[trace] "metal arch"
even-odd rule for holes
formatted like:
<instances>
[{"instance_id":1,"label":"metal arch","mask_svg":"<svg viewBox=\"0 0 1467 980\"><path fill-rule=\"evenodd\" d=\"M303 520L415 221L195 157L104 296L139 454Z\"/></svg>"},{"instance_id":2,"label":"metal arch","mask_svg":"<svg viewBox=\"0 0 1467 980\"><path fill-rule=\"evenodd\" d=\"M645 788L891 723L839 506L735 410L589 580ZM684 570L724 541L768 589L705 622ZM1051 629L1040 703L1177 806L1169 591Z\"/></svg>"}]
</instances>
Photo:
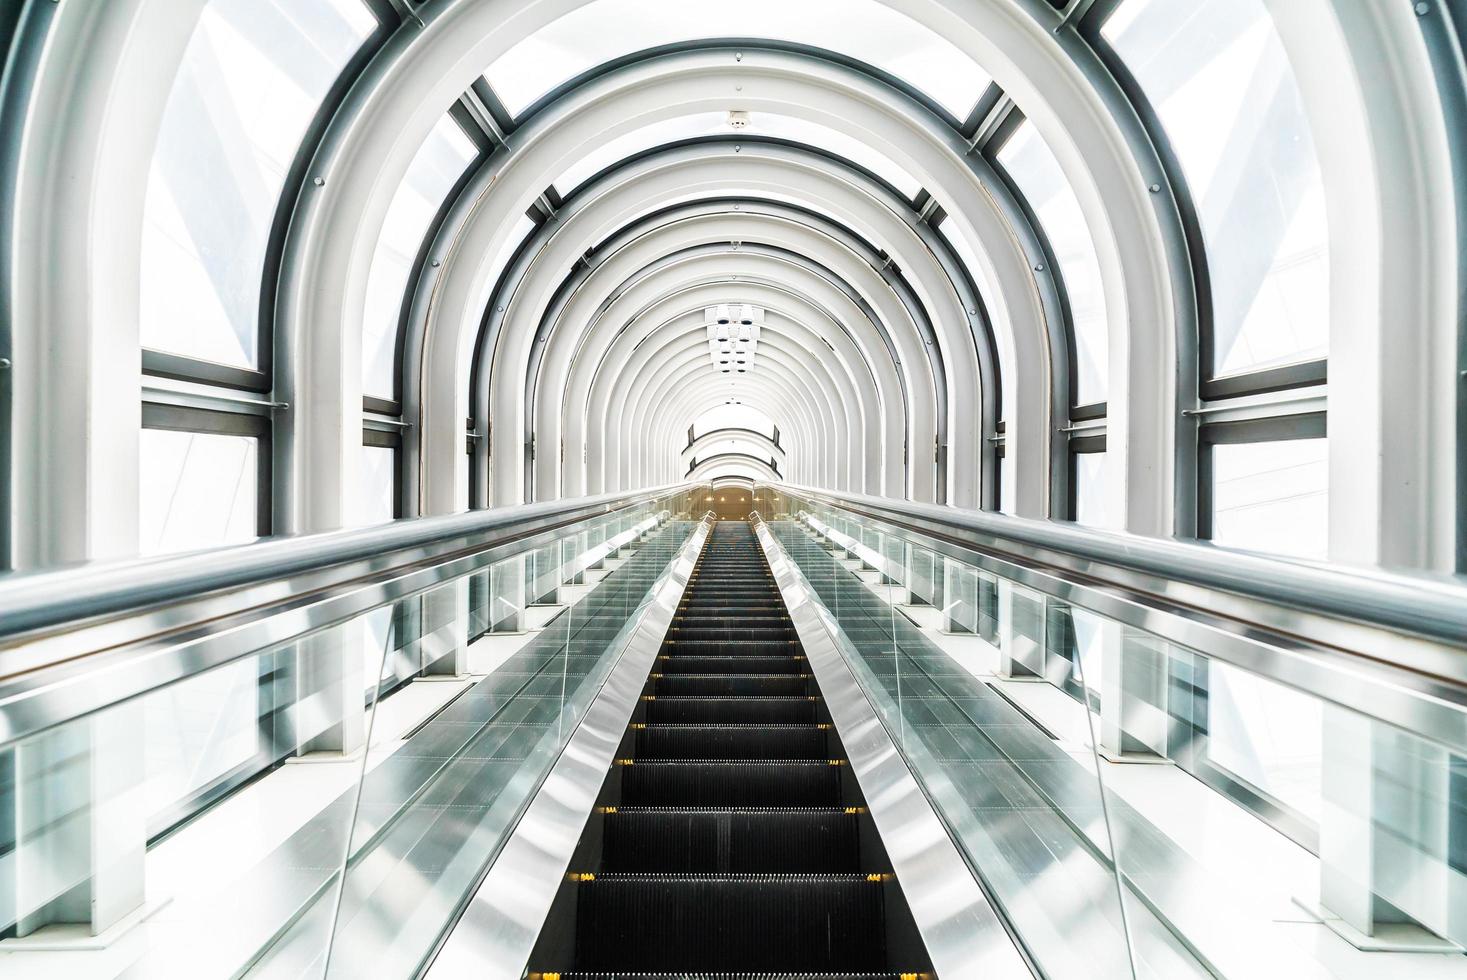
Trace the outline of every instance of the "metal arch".
<instances>
[{"instance_id":1,"label":"metal arch","mask_svg":"<svg viewBox=\"0 0 1467 980\"><path fill-rule=\"evenodd\" d=\"M932 371L937 398L936 424L940 445L947 445L947 391L946 370L934 328L925 307L900 271L892 268L883 254L842 226L832 222L829 226L840 230L841 235L851 235L851 240L836 239L854 251L880 276L903 304L916 325ZM541 316L535 339L530 349L530 362L526 373L525 406L534 406L539 363L549 331L558 319L566 301L595 270L597 264L594 257L588 257L572 271L556 292L551 305ZM636 237L649 222L644 220L635 223L595 250L602 255L612 254L623 241ZM532 411L526 408L523 439L527 441L532 437ZM553 235L553 228L541 230L537 247L542 247ZM533 487L526 473L526 493L532 495ZM894 346L888 338L887 344L899 364ZM504 324L501 318L491 329L498 330ZM814 225L818 222L800 220L801 224ZM884 328L884 322L876 318L875 323ZM719 141L716 145L727 145L729 141ZM745 248L752 250L754 246L746 243ZM487 342L498 346L494 339ZM492 372L488 383L493 384Z\"/></svg>"},{"instance_id":2,"label":"metal arch","mask_svg":"<svg viewBox=\"0 0 1467 980\"><path fill-rule=\"evenodd\" d=\"M878 417L878 421L881 426L880 431L885 432L890 429L895 425L895 434L898 441L904 429L901 419L897 416L895 412L888 410L883 410ZM898 388L899 382L896 377L896 372L894 367L888 366L885 373L890 375L890 380L881 383L882 387L878 388L878 395L885 386L889 384L892 389ZM595 410L596 387L592 386L589 396L590 400L588 404L590 410ZM706 284L709 280L702 277L696 277L694 281L697 284ZM827 319L832 315L828 310L819 314ZM847 338L842 338L846 344L850 344L854 348L854 342ZM587 447L594 453L598 451L597 447ZM739 280L746 281L749 277L741 275ZM795 300L796 305L800 305L797 296ZM719 281L726 279L726 276L719 277ZM840 299L845 300L844 296L840 294ZM745 265L741 265L740 269L748 267ZM882 444L886 444L885 437ZM850 310L855 310L855 307L851 307ZM771 288L766 286L762 288ZM810 309L816 309L814 306ZM856 315L860 315L858 311ZM899 469L899 465L895 468ZM868 363L868 370L870 366ZM832 288L827 286L828 289Z\"/></svg>"},{"instance_id":3,"label":"metal arch","mask_svg":"<svg viewBox=\"0 0 1467 980\"><path fill-rule=\"evenodd\" d=\"M787 457L787 450L765 433L744 427L727 426L716 429L709 430L691 440L679 453L683 454L692 453L696 454L701 447L705 447L710 442L721 440L736 440L741 439L757 442L772 453Z\"/></svg>"},{"instance_id":4,"label":"metal arch","mask_svg":"<svg viewBox=\"0 0 1467 980\"><path fill-rule=\"evenodd\" d=\"M684 203L642 216L599 243L568 276L542 318L532 353L526 396L527 407L534 405L541 353L549 332L553 330L566 299L593 270L597 255L615 249L647 227L687 217L742 208L739 214L765 214L794 220L844 242L878 270L910 308L925 309L900 270L892 266L888 257L848 226L804 207L757 198L722 197ZM983 303L945 240L910 207L894 207L895 211L935 257L967 314L969 331L977 359L980 384L980 417L984 429L980 434L979 470L991 483L992 440L1002 384L992 326ZM603 179L661 151L654 151L632 158L602 172ZM730 139L672 143L663 149L673 151L690 146L730 144ZM924 339L931 357L938 346L930 318L918 325L926 327ZM946 408L940 401L939 412L945 414ZM582 196L579 192L567 201L574 201ZM780 142L770 146L791 146ZM796 149L800 156L811 155ZM525 423L532 423L528 412ZM948 442L940 437L942 447Z\"/></svg>"},{"instance_id":5,"label":"metal arch","mask_svg":"<svg viewBox=\"0 0 1467 980\"><path fill-rule=\"evenodd\" d=\"M799 356L805 352L790 338L771 333L769 344L780 356L759 367L747 380L749 384L767 385L787 375L792 388L798 383L795 393L817 413L810 418L795 417L808 428L822 430L825 440L810 442L810 451L794 458L795 465L808 464L825 474L821 479L827 483L845 482L837 474L841 463L848 468L851 461L850 450L856 446L855 432L840 425L840 393L817 359ZM663 438L675 434L672 406L685 418L686 402L704 382L697 371L682 371L671 375L655 390L637 396L637 412L647 419L645 428ZM702 343L694 341L695 364L701 366L706 355ZM682 454L673 448L661 458L670 462ZM660 440L648 440L642 451L645 456ZM644 458L644 468L657 462Z\"/></svg>"},{"instance_id":6,"label":"metal arch","mask_svg":"<svg viewBox=\"0 0 1467 980\"><path fill-rule=\"evenodd\" d=\"M947 137L936 133L937 120L930 120L928 121L933 124L929 126L929 129L933 129L933 138L934 144L930 149L930 153L940 153L937 149L937 142L940 142L940 139L948 139L948 144L952 145L951 133ZM487 385L487 381L483 376L483 371L478 371L478 378L475 382L475 402L480 402L483 397L483 393ZM951 157L946 161L945 166L954 166L961 161L961 151L954 150ZM983 167L980 166L974 167L969 160L968 162L968 166L963 168L968 175L972 176L975 168L980 174ZM794 70L794 66L784 65L786 66L776 66L780 70ZM959 280L954 287L954 292L961 292L961 280ZM501 305L499 301L494 304L494 311ZM476 407L474 414L476 415L481 414ZM981 361L976 370L981 371ZM951 276L947 282L952 283ZM479 360L483 359L483 354L481 354ZM1011 308L1016 308L1011 303ZM772 71L777 69L768 69ZM845 97L844 93L841 97ZM1025 327L1029 326L1025 323Z\"/></svg>"},{"instance_id":7,"label":"metal arch","mask_svg":"<svg viewBox=\"0 0 1467 980\"><path fill-rule=\"evenodd\" d=\"M787 414L786 426L802 430L822 420L820 414L798 408L798 402L809 403L810 396L804 393L810 382L807 370L802 367L798 373L792 365L774 364L757 389L755 400L763 406L765 399L778 403L778 411L768 412L773 406L766 406L766 412L775 416ZM661 358L661 364L654 374L660 395L671 385L675 387L693 376L682 367L701 363L707 354L698 335L700 325L663 340L662 347L672 351ZM610 399L620 402L635 398L638 408L601 412L603 421L613 418L627 419L632 411L640 413L653 388L651 384L632 390L617 384L617 377L606 376L604 388ZM601 461L614 456L621 472L641 460L632 460L630 454L604 452L606 446L619 445L626 426L612 428L602 440ZM648 350L635 355L628 365L636 363L635 357L652 358L655 352ZM811 437L811 445L819 442ZM676 452L669 454L674 460Z\"/></svg>"},{"instance_id":8,"label":"metal arch","mask_svg":"<svg viewBox=\"0 0 1467 980\"><path fill-rule=\"evenodd\" d=\"M669 351L647 377L648 383L635 389L612 384L610 389L625 411L609 415L629 423L618 430L628 443L619 455L632 472L640 468L645 479L648 466L661 466L676 460L678 454L674 451L654 461L650 457L650 443L630 439L631 433L645 431L676 393L691 385L703 384L699 377L700 370L707 369L707 355L701 325L665 340L661 349ZM817 446L830 453L837 444L835 425L837 414L831 395L821 383L817 366L792 358L772 360L749 378L756 389L781 390L789 402L790 422L804 430L812 449Z\"/></svg>"},{"instance_id":9,"label":"metal arch","mask_svg":"<svg viewBox=\"0 0 1467 980\"><path fill-rule=\"evenodd\" d=\"M789 332L798 344L800 332L809 333L809 350L817 351L822 340L820 332L808 325L807 315L828 325L839 346L824 340L843 369L828 372L840 395L853 408L859 408L860 431L881 434L882 440L891 422L882 398L883 382L879 382L855 341L844 334L831 311L821 310L801 298L743 276L739 278L741 291L766 305L768 322L776 324L780 333ZM636 347L646 342L674 307L702 308L727 287L724 279L699 281L665 292L643 315L651 325L643 330L635 320L592 355L584 342L572 361L568 394L575 401L568 407L581 414L581 419L564 418L561 431L572 433L571 447L585 446L585 433L577 431L589 414L598 376L605 372L607 359L611 358L619 344L629 343ZM882 460L878 457L874 474L862 458L858 485L879 487ZM863 395L860 371L863 367L871 383L868 394ZM570 487L575 494L584 491L577 480ZM626 371L624 356L617 371ZM788 313L790 306L800 315Z\"/></svg>"},{"instance_id":10,"label":"metal arch","mask_svg":"<svg viewBox=\"0 0 1467 980\"><path fill-rule=\"evenodd\" d=\"M688 479L695 479L694 475L708 467L719 465L736 460L742 463L746 461L774 474L780 479L778 469L768 461L746 453L729 452L716 454L701 460L696 460L696 464L688 469Z\"/></svg>"},{"instance_id":11,"label":"metal arch","mask_svg":"<svg viewBox=\"0 0 1467 980\"><path fill-rule=\"evenodd\" d=\"M777 315L766 321L766 341L779 357L743 381L751 384L769 379L766 371L787 372L804 377L804 384L821 393L820 400L831 422L842 414L842 408L855 409L860 397L845 370L834 370L826 360L811 355L817 336L801 323ZM660 351L676 345L697 352L691 364L705 367L706 349L700 320L690 320L691 315L683 311L670 320L659 310L648 313L656 319L632 321L621 336L637 350L655 337L660 338ZM810 442L807 458L823 460L836 473L837 482L848 483L850 470L859 456L867 425L880 422L862 410L850 426L831 426L828 443ZM676 413L666 408L672 396L663 401L650 423L654 425L646 444L654 450L665 445L666 456L673 459L688 449L676 445L674 420L680 421L684 407L679 405ZM628 372L635 359L623 358L611 378L611 390L616 391L615 380ZM796 431L799 416L783 420L787 431ZM782 455L786 453L767 434L760 437ZM683 291L672 294L662 305L678 303ZM605 348L602 364L614 349L614 345ZM693 384L701 383L694 374L688 374ZM650 327L642 328L642 322L650 322Z\"/></svg>"},{"instance_id":12,"label":"metal arch","mask_svg":"<svg viewBox=\"0 0 1467 980\"><path fill-rule=\"evenodd\" d=\"M840 283L821 275L817 269L801 267L802 273L820 277L826 288L835 289L852 307L862 311L867 318L873 317L875 313L842 288ZM681 261L687 261L690 255L706 255L706 257L729 254L729 248L699 248L670 256L669 267ZM902 421L901 429L904 439L911 433L911 412L906 410L904 401L904 410L899 417ZM770 254L766 257L773 258L781 264L788 264L788 255ZM759 255L758 249L744 249L744 255ZM897 376L899 386L905 382L898 370ZM893 364L899 365L899 359L893 359Z\"/></svg>"}]
</instances>

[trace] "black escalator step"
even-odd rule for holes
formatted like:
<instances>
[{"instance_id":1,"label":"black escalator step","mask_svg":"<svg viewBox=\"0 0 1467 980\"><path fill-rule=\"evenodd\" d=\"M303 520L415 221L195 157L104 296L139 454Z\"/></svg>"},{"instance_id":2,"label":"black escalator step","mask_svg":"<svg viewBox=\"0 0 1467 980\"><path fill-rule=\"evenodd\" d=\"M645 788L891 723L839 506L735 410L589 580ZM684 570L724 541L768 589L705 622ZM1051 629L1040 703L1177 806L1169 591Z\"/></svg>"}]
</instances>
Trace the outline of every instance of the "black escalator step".
<instances>
[{"instance_id":1,"label":"black escalator step","mask_svg":"<svg viewBox=\"0 0 1467 980\"><path fill-rule=\"evenodd\" d=\"M609 972L565 972L552 975L562 980L931 980L915 973L877 972L860 973L852 972L726 972L704 971L651 972L633 971ZM530 973L529 980L547 980L551 975Z\"/></svg>"},{"instance_id":2,"label":"black escalator step","mask_svg":"<svg viewBox=\"0 0 1467 980\"><path fill-rule=\"evenodd\" d=\"M719 675L675 674L667 673L656 679L655 694L666 696L789 696L806 694L810 685L810 677L802 674L725 674Z\"/></svg>"},{"instance_id":3,"label":"black escalator step","mask_svg":"<svg viewBox=\"0 0 1467 980\"><path fill-rule=\"evenodd\" d=\"M650 761L633 760L622 766L621 803L630 806L833 806L842 802L840 766L829 761Z\"/></svg>"},{"instance_id":4,"label":"black escalator step","mask_svg":"<svg viewBox=\"0 0 1467 980\"><path fill-rule=\"evenodd\" d=\"M785 639L762 640L740 639L714 640L702 639L677 639L675 634L669 634L664 644L666 652L695 655L728 656L743 654L765 655L794 654L799 652L799 641L792 636Z\"/></svg>"},{"instance_id":5,"label":"black escalator step","mask_svg":"<svg viewBox=\"0 0 1467 980\"><path fill-rule=\"evenodd\" d=\"M803 656L789 654L772 656L756 654L713 656L686 654L660 656L657 671L666 674L700 674L755 673L767 674L807 672L807 665Z\"/></svg>"},{"instance_id":6,"label":"black escalator step","mask_svg":"<svg viewBox=\"0 0 1467 980\"><path fill-rule=\"evenodd\" d=\"M637 759L806 760L822 760L832 758L829 730L816 725L685 724L676 725L649 724L635 732L635 754Z\"/></svg>"},{"instance_id":7,"label":"black escalator step","mask_svg":"<svg viewBox=\"0 0 1467 980\"><path fill-rule=\"evenodd\" d=\"M859 819L857 808L619 808L608 811L605 817L602 868L609 872L626 871L701 873L846 873L860 870Z\"/></svg>"},{"instance_id":8,"label":"black escalator step","mask_svg":"<svg viewBox=\"0 0 1467 980\"><path fill-rule=\"evenodd\" d=\"M601 971L635 969L681 971L712 962L729 971L856 971L886 962L883 885L863 875L710 875L598 874L577 884L577 970Z\"/></svg>"},{"instance_id":9,"label":"black escalator step","mask_svg":"<svg viewBox=\"0 0 1467 980\"><path fill-rule=\"evenodd\" d=\"M646 704L646 722L651 723L809 723L817 720L818 701L810 696L778 697L679 697L653 696Z\"/></svg>"}]
</instances>

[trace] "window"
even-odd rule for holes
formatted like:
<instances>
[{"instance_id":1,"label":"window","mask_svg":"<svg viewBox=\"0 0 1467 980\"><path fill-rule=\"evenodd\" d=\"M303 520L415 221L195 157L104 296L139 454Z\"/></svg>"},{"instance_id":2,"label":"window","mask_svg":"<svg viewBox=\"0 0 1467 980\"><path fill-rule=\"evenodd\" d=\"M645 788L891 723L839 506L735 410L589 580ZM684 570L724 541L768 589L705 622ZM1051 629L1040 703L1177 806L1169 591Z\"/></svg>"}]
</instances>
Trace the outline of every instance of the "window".
<instances>
[{"instance_id":1,"label":"window","mask_svg":"<svg viewBox=\"0 0 1467 980\"><path fill-rule=\"evenodd\" d=\"M147 555L196 550L246 542L269 532L268 489L269 440L268 420L257 417L147 404L144 409L140 439L139 554Z\"/></svg>"},{"instance_id":2,"label":"window","mask_svg":"<svg viewBox=\"0 0 1467 980\"><path fill-rule=\"evenodd\" d=\"M364 431L360 460L358 510L350 524L357 526L389 522L402 515L398 478L398 454L402 441L397 435L368 429Z\"/></svg>"},{"instance_id":3,"label":"window","mask_svg":"<svg viewBox=\"0 0 1467 980\"><path fill-rule=\"evenodd\" d=\"M957 120L965 118L989 82L987 73L949 41L910 18L872 0L747 0L734 4L633 0L599 0L564 16L514 46L492 64L484 75L509 112L516 116L558 86L597 65L634 52L673 43L712 38L767 38L832 50L876 67L924 92Z\"/></svg>"},{"instance_id":4,"label":"window","mask_svg":"<svg viewBox=\"0 0 1467 980\"><path fill-rule=\"evenodd\" d=\"M1016 185L1035 217L1053 253L1065 291L1074 342L1073 399L1074 405L1090 405L1106 401L1108 382L1108 322L1101 271L1093 236L1076 196L1053 154L1029 121L1024 121L998 151L997 159L1008 178Z\"/></svg>"},{"instance_id":5,"label":"window","mask_svg":"<svg viewBox=\"0 0 1467 980\"><path fill-rule=\"evenodd\" d=\"M490 263L478 297L470 311L477 319L473 329L477 331L495 290L513 258L537 226L536 221L528 215L522 215L512 229L508 238ZM464 357L460 359L458 381L461 390L467 390L470 383L473 363L472 357Z\"/></svg>"},{"instance_id":6,"label":"window","mask_svg":"<svg viewBox=\"0 0 1467 980\"><path fill-rule=\"evenodd\" d=\"M1012 327L1006 316L1000 313L1003 304L995 302L997 293L987 276L975 245L950 216L945 216L937 227L937 231L963 265L983 301L991 323L999 364L1001 380L1015 377L1011 341ZM1000 419L1013 419L1012 384L1000 384L1000 390L1003 403L1000 407Z\"/></svg>"},{"instance_id":7,"label":"window","mask_svg":"<svg viewBox=\"0 0 1467 980\"><path fill-rule=\"evenodd\" d=\"M1071 440L1071 515L1076 523L1099 528L1109 527L1109 517L1107 479L1107 454L1105 448L1105 436L1080 436Z\"/></svg>"},{"instance_id":8,"label":"window","mask_svg":"<svg viewBox=\"0 0 1467 980\"><path fill-rule=\"evenodd\" d=\"M1199 219L1206 248L1213 314L1209 376L1235 375L1327 356L1330 293L1328 231L1319 163L1297 83L1265 4L1259 0L1127 0L1101 29L1154 108L1181 165Z\"/></svg>"},{"instance_id":9,"label":"window","mask_svg":"<svg viewBox=\"0 0 1467 980\"><path fill-rule=\"evenodd\" d=\"M1257 423L1208 426L1203 432L1204 513L1200 515L1200 533L1220 545L1310 559L1325 559L1328 545L1329 460L1322 416L1310 416L1300 419L1280 419Z\"/></svg>"},{"instance_id":10,"label":"window","mask_svg":"<svg viewBox=\"0 0 1467 980\"><path fill-rule=\"evenodd\" d=\"M443 116L415 155L389 206L370 267L362 323L362 376L364 396L395 402L398 396L397 362L400 326L407 298L405 292L419 252L441 206L479 151L450 115Z\"/></svg>"},{"instance_id":11,"label":"window","mask_svg":"<svg viewBox=\"0 0 1467 980\"><path fill-rule=\"evenodd\" d=\"M148 178L140 253L141 342L145 348L247 371L261 370L263 362L258 325L263 266L271 230L285 178L309 123L334 80L378 23L358 0L213 0L205 7L187 47L164 112Z\"/></svg>"}]
</instances>

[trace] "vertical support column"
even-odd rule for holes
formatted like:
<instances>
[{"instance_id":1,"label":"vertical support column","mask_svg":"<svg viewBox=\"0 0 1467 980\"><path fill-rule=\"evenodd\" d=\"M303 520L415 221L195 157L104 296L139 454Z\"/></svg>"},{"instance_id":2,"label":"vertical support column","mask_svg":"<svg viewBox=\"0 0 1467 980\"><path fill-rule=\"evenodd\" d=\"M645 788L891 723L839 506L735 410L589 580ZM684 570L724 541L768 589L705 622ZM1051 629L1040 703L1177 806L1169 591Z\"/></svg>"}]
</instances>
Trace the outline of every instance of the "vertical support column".
<instances>
[{"instance_id":1,"label":"vertical support column","mask_svg":"<svg viewBox=\"0 0 1467 980\"><path fill-rule=\"evenodd\" d=\"M87 923L93 936L110 929L144 904L144 862L147 836L146 769L139 736L144 724L142 704L130 703L29 740L15 749L15 821L14 888L17 936L26 936L52 923Z\"/></svg>"},{"instance_id":2,"label":"vertical support column","mask_svg":"<svg viewBox=\"0 0 1467 980\"><path fill-rule=\"evenodd\" d=\"M294 668L294 701L291 711L298 754L328 752L349 755L364 747L366 736L365 694L369 682L365 647L371 637L365 622L358 618L303 640L297 645ZM372 661L380 666L381 650Z\"/></svg>"},{"instance_id":3,"label":"vertical support column","mask_svg":"<svg viewBox=\"0 0 1467 980\"><path fill-rule=\"evenodd\" d=\"M464 578L441 585L422 597L421 624L422 634L420 638L422 671L425 676L457 678L468 672L467 653L469 634L469 579Z\"/></svg>"},{"instance_id":4,"label":"vertical support column","mask_svg":"<svg viewBox=\"0 0 1467 980\"><path fill-rule=\"evenodd\" d=\"M1104 621L1101 626L1101 654L1103 666L1100 682L1101 705L1100 751L1113 761L1142 760L1147 761L1166 756L1168 743L1167 683L1169 667L1167 645L1159 639L1115 622ZM1087 676L1087 687L1093 683Z\"/></svg>"},{"instance_id":5,"label":"vertical support column","mask_svg":"<svg viewBox=\"0 0 1467 980\"><path fill-rule=\"evenodd\" d=\"M1045 677L1046 657L1046 621L1044 600L1039 596L1009 582L1000 580L998 587L1000 651L999 676L1010 679L1023 680L1041 679Z\"/></svg>"}]
</instances>

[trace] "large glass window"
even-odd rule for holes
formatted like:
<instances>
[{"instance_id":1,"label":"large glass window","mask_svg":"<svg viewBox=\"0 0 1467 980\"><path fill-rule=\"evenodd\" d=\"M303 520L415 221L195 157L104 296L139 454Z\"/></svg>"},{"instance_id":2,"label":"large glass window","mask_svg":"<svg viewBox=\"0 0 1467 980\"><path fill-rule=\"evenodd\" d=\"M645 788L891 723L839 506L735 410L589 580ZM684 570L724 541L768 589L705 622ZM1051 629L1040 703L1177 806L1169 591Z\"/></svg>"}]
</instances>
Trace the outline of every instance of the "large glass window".
<instances>
[{"instance_id":1,"label":"large glass window","mask_svg":"<svg viewBox=\"0 0 1467 980\"><path fill-rule=\"evenodd\" d=\"M638 51L666 44L721 37L757 37L804 44L845 54L899 78L925 93L960 121L965 118L990 80L986 72L949 41L910 18L872 0L741 0L737 3L687 2L683 0L599 0L564 16L514 46L491 65L485 76L510 113L517 115L555 87L598 64Z\"/></svg>"},{"instance_id":2,"label":"large glass window","mask_svg":"<svg viewBox=\"0 0 1467 980\"><path fill-rule=\"evenodd\" d=\"M362 325L362 375L364 395L394 401L398 392L396 369L399 331L408 281L425 236L447 196L477 154L477 148L450 115L445 115L435 126L414 157L389 206L370 267Z\"/></svg>"},{"instance_id":3,"label":"large glass window","mask_svg":"<svg viewBox=\"0 0 1467 980\"><path fill-rule=\"evenodd\" d=\"M268 460L268 452L263 450L265 420L146 405L139 447L139 553L149 555L203 549L250 541L266 531L267 516L262 514L262 461ZM215 431L190 431L190 424Z\"/></svg>"},{"instance_id":4,"label":"large glass window","mask_svg":"<svg viewBox=\"0 0 1467 980\"><path fill-rule=\"evenodd\" d=\"M307 127L338 73L378 23L358 0L213 0L205 7L186 50L166 106L148 178L140 256L141 340L143 347L247 370L260 368L258 324L264 256L283 183Z\"/></svg>"},{"instance_id":5,"label":"large glass window","mask_svg":"<svg viewBox=\"0 0 1467 980\"><path fill-rule=\"evenodd\" d=\"M1229 375L1324 357L1328 350L1329 288L1328 230L1319 163L1296 80L1265 4L1259 0L1127 0L1101 29L1155 109L1180 162L1198 214L1207 251L1213 311L1211 374Z\"/></svg>"},{"instance_id":6,"label":"large glass window","mask_svg":"<svg viewBox=\"0 0 1467 980\"><path fill-rule=\"evenodd\" d=\"M528 215L523 215L512 228L509 236L491 261L485 280L470 312L476 317L482 318L493 296L493 292L514 256L536 227L536 222ZM459 364L459 389L467 389L471 377L472 357L461 357Z\"/></svg>"},{"instance_id":7,"label":"large glass window","mask_svg":"<svg viewBox=\"0 0 1467 980\"><path fill-rule=\"evenodd\" d=\"M1213 444L1204 449L1210 456L1212 506L1210 538L1220 545L1314 559L1326 558L1328 539L1328 443L1324 437L1273 441Z\"/></svg>"},{"instance_id":8,"label":"large glass window","mask_svg":"<svg viewBox=\"0 0 1467 980\"><path fill-rule=\"evenodd\" d=\"M1030 122L1023 122L997 153L997 160L1025 198L1053 250L1067 297L1075 348L1074 376L1076 405L1089 405L1107 400L1108 376L1108 323L1103 283L1094 239L1077 198L1052 152Z\"/></svg>"},{"instance_id":9,"label":"large glass window","mask_svg":"<svg viewBox=\"0 0 1467 980\"><path fill-rule=\"evenodd\" d=\"M1072 446L1072 510L1074 522L1088 526L1104 528L1109 526L1107 479L1107 458L1103 438L1093 436L1074 440Z\"/></svg>"},{"instance_id":10,"label":"large glass window","mask_svg":"<svg viewBox=\"0 0 1467 980\"><path fill-rule=\"evenodd\" d=\"M996 301L997 294L980 261L977 247L951 217L945 217L936 229L964 266L985 304L990 318L1002 379L1016 378L1012 357L1012 324L1002 312L1004 306ZM1000 419L1013 419L1013 385L1000 385L1003 403L1000 407Z\"/></svg>"}]
</instances>

